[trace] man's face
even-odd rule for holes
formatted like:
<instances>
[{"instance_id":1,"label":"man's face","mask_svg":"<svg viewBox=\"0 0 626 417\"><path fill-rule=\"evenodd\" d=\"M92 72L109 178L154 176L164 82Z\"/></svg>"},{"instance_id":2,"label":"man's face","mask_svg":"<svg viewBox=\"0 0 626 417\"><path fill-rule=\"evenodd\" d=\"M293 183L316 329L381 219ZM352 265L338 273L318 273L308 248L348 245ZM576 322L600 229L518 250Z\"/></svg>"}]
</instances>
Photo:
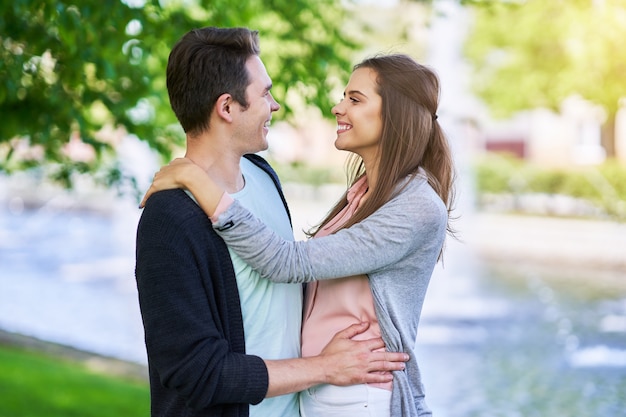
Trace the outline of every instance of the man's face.
<instances>
[{"instance_id":1,"label":"man's face","mask_svg":"<svg viewBox=\"0 0 626 417\"><path fill-rule=\"evenodd\" d=\"M237 106L237 112L235 120L233 138L242 149L243 153L255 153L267 149L268 145L267 138L268 131L273 112L280 109L280 105L276 102L271 94L270 90L272 86L272 82L261 59L257 56L251 56L246 63L246 67L249 76L250 82L246 90L246 97L248 102L248 106L245 110L242 106Z\"/></svg>"}]
</instances>

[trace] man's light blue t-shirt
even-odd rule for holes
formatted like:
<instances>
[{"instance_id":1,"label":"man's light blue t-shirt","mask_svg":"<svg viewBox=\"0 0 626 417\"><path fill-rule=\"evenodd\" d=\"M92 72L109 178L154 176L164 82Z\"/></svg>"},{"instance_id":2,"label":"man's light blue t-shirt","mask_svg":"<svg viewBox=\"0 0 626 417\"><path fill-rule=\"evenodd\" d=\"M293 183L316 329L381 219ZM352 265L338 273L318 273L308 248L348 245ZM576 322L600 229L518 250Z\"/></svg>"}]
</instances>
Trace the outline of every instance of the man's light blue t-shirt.
<instances>
[{"instance_id":1,"label":"man's light blue t-shirt","mask_svg":"<svg viewBox=\"0 0 626 417\"><path fill-rule=\"evenodd\" d=\"M261 278L258 273L254 270L229 249L235 272L241 302L246 349L247 354L257 355L264 359L281 359L296 358L300 356L300 341L302 306L302 286L295 284L277 284ZM245 181L245 187L240 191L231 195L284 239L293 240L293 233L286 210L271 178L262 170L246 159L242 158L241 166ZM260 404L250 407L250 417L290 417L299 416L298 394L291 394L265 399Z\"/></svg>"}]
</instances>

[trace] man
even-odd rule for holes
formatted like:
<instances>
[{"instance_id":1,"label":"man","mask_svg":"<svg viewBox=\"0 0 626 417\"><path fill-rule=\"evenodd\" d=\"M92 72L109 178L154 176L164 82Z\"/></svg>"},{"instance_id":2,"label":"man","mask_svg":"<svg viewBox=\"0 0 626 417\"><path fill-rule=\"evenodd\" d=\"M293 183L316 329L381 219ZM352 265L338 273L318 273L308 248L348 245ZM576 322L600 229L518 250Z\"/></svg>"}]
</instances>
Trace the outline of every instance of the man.
<instances>
[{"instance_id":1,"label":"man","mask_svg":"<svg viewBox=\"0 0 626 417\"><path fill-rule=\"evenodd\" d=\"M302 305L302 287L291 284L274 284L262 279L227 248L211 227L210 221L189 195L180 189L155 193L147 203L137 230L136 275L149 364L152 416L299 416L296 392L324 382L339 385L387 381L391 378L390 371L402 369L406 355L372 351L385 345L379 340L358 342L350 339L366 329L368 324L355 325L339 333L318 357L299 358ZM288 209L276 175L267 162L253 153L268 149L266 137L272 113L280 108L270 93L271 81L259 56L258 33L244 28L202 28L187 33L173 48L168 61L167 84L171 105L187 136L186 156L207 171L216 182L283 236L293 239Z\"/></svg>"}]
</instances>

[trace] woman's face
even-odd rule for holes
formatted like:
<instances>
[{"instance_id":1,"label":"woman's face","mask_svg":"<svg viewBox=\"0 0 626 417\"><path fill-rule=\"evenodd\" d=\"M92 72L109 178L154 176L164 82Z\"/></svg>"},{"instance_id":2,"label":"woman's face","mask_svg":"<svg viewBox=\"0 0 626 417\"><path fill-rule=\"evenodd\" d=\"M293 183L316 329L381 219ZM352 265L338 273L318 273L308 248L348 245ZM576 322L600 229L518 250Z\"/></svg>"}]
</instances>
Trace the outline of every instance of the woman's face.
<instances>
[{"instance_id":1,"label":"woman's face","mask_svg":"<svg viewBox=\"0 0 626 417\"><path fill-rule=\"evenodd\" d=\"M337 120L337 137L335 143L336 149L351 151L361 156L364 161L376 159L382 131L382 97L377 93L376 72L369 68L358 68L353 72L345 89L342 101L333 107L332 111Z\"/></svg>"}]
</instances>

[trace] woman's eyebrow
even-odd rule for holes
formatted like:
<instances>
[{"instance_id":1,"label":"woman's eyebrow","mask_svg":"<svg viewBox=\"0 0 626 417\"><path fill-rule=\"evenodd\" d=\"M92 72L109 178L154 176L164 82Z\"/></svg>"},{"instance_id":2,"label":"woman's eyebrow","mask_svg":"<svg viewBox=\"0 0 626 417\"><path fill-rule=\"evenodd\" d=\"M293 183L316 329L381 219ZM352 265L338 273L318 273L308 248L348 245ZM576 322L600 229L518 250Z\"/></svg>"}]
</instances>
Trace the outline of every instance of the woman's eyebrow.
<instances>
[{"instance_id":1,"label":"woman's eyebrow","mask_svg":"<svg viewBox=\"0 0 626 417\"><path fill-rule=\"evenodd\" d=\"M344 98L347 95L360 95L367 98L367 95L362 92L358 90L351 90L346 93L345 91L344 94Z\"/></svg>"}]
</instances>

